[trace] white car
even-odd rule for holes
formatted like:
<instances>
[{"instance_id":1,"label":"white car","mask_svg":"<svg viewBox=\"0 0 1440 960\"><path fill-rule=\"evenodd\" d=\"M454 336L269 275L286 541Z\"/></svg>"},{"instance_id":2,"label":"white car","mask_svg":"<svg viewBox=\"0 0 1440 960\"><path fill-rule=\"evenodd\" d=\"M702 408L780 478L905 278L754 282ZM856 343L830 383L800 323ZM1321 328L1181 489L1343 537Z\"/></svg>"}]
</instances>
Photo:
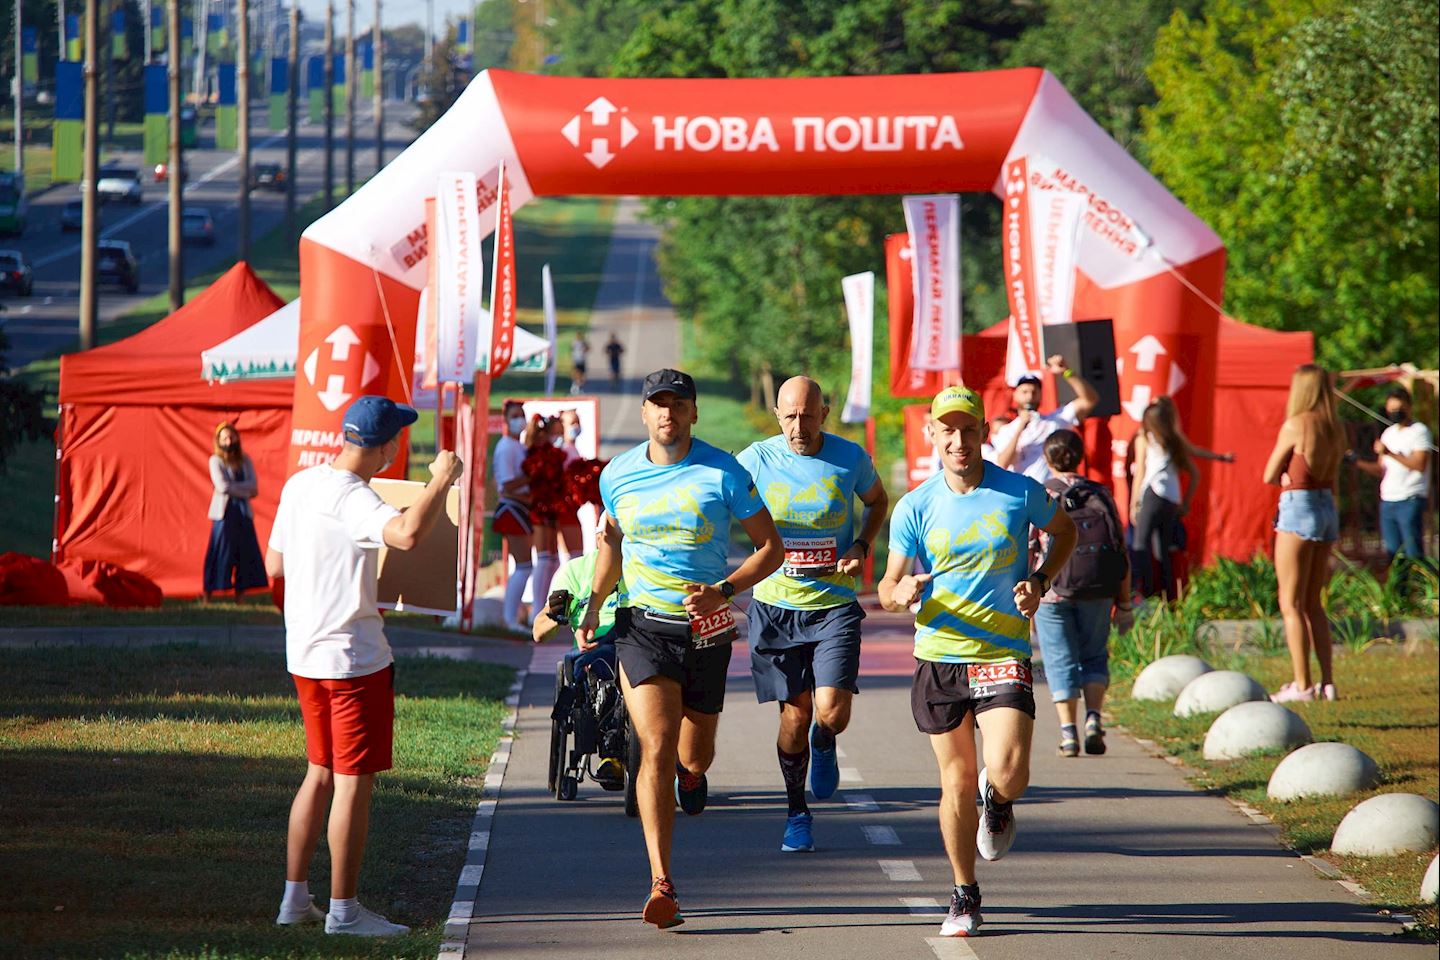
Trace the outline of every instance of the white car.
<instances>
[{"instance_id":1,"label":"white car","mask_svg":"<svg viewBox=\"0 0 1440 960\"><path fill-rule=\"evenodd\" d=\"M138 205L143 201L143 189L139 172L135 168L105 168L99 172L96 189L98 197L103 202L116 200Z\"/></svg>"}]
</instances>

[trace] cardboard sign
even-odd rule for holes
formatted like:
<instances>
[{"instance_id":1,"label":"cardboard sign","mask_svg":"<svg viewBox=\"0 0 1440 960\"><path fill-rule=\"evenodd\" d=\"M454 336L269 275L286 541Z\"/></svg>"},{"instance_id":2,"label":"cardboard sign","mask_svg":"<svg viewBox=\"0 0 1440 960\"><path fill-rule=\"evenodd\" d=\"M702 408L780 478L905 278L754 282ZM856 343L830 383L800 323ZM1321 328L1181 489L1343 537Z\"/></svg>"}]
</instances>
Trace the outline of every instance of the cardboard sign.
<instances>
[{"instance_id":1,"label":"cardboard sign","mask_svg":"<svg viewBox=\"0 0 1440 960\"><path fill-rule=\"evenodd\" d=\"M447 616L457 613L457 573L460 509L460 488L452 485L447 495L445 508L432 529L412 551L396 551L382 546L378 559L379 578L377 601L380 608ZM403 510L415 503L426 485L420 482L375 478L370 485L387 504Z\"/></svg>"}]
</instances>

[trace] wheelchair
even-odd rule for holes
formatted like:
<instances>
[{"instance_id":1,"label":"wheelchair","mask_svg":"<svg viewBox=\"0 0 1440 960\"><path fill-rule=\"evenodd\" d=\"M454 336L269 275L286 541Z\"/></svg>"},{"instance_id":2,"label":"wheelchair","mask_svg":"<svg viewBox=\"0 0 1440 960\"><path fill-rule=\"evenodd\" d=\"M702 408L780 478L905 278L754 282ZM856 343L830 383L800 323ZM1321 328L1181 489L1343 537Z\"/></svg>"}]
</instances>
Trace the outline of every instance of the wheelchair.
<instances>
[{"instance_id":1,"label":"wheelchair","mask_svg":"<svg viewBox=\"0 0 1440 960\"><path fill-rule=\"evenodd\" d=\"M595 651L577 656L567 655L556 665L555 688L548 770L548 790L560 801L575 801L580 783L587 779L609 792L624 792L624 810L629 817L638 817L635 777L639 769L639 741L629 720L615 664L613 645L602 645ZM603 758L616 758L622 766L620 779L597 777L598 766ZM577 661L580 665L579 676L575 676Z\"/></svg>"}]
</instances>

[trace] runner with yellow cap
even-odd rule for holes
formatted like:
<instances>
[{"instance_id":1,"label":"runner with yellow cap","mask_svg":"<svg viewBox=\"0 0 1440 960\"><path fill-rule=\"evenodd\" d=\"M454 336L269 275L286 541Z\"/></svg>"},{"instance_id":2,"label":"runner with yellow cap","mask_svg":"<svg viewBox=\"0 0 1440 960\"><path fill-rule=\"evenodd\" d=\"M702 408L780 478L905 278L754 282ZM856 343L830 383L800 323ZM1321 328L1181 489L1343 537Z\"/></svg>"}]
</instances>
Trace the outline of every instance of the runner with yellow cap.
<instances>
[{"instance_id":1,"label":"runner with yellow cap","mask_svg":"<svg viewBox=\"0 0 1440 960\"><path fill-rule=\"evenodd\" d=\"M950 911L940 930L941 936L970 936L982 923L974 857L998 861L1014 843L1014 803L1028 786L1034 712L1029 621L1054 576L1063 568L1077 540L1074 524L1036 481L986 462L980 453L989 429L980 395L962 385L947 387L932 402L930 427L943 470L900 499L892 516L888 564L878 589L882 606L895 613L917 604L912 714L920 731L929 735L942 781L938 820L954 879ZM1027 546L1032 525L1051 534L1051 549L1037 570L1031 571ZM977 760L975 730L982 734L984 767ZM972 800L979 789L984 815L978 815Z\"/></svg>"}]
</instances>

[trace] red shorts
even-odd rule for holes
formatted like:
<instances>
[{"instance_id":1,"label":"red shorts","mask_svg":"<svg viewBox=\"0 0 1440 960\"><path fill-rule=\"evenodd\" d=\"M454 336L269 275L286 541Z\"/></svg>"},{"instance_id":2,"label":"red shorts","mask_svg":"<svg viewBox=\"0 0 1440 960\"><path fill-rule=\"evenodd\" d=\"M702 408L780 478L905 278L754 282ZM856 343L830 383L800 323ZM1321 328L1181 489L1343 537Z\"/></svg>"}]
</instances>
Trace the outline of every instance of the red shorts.
<instances>
[{"instance_id":1,"label":"red shorts","mask_svg":"<svg viewBox=\"0 0 1440 960\"><path fill-rule=\"evenodd\" d=\"M392 765L394 702L394 664L381 671L357 678L317 680L293 675L304 720L307 758L311 763L329 768L341 775L364 775L390 769Z\"/></svg>"},{"instance_id":2,"label":"red shorts","mask_svg":"<svg viewBox=\"0 0 1440 960\"><path fill-rule=\"evenodd\" d=\"M512 501L501 500L497 505L492 518L492 529L498 534L509 536L528 536L534 531L530 508Z\"/></svg>"}]
</instances>

